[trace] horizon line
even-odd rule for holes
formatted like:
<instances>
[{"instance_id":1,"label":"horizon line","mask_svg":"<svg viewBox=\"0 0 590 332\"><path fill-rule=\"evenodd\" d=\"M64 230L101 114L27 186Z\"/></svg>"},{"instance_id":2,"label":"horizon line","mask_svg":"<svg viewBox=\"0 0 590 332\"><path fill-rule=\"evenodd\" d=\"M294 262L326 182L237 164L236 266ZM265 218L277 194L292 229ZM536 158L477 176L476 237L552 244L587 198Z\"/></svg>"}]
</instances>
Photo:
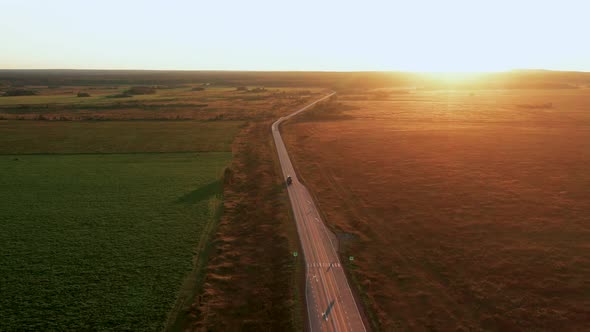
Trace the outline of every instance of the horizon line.
<instances>
[{"instance_id":1,"label":"horizon line","mask_svg":"<svg viewBox=\"0 0 590 332\"><path fill-rule=\"evenodd\" d=\"M0 71L122 71L145 72L241 72L264 73L396 73L429 74L484 74L499 73L522 72L557 72L580 73L590 73L590 71L578 70L564 70L536 68L516 68L503 70L475 71L421 71L399 70L271 70L249 69L146 69L96 68L0 68Z\"/></svg>"}]
</instances>

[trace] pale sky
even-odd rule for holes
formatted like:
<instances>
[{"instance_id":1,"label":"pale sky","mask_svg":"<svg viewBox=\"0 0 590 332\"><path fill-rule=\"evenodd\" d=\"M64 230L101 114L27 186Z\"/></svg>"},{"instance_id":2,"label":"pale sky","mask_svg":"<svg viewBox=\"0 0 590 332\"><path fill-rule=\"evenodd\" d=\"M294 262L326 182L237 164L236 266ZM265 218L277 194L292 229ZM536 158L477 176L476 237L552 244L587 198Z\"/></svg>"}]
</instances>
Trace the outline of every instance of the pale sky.
<instances>
[{"instance_id":1,"label":"pale sky","mask_svg":"<svg viewBox=\"0 0 590 332\"><path fill-rule=\"evenodd\" d=\"M411 71L491 71L525 68L590 71L590 1L556 0L521 0L460 1L446 0L420 1L408 0L398 1L244 0L239 1L219 0L190 1L176 0L0 0L0 69L39 68L90 69L269 70L314 70L337 71L378 70Z\"/></svg>"}]
</instances>

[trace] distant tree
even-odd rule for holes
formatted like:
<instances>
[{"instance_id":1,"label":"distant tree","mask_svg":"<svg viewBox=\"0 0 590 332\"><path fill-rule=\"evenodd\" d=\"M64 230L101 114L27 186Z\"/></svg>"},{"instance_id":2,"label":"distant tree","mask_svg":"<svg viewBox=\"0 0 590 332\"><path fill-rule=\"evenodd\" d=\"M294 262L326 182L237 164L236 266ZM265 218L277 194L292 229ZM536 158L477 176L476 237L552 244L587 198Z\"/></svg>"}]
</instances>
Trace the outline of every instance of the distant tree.
<instances>
[{"instance_id":1,"label":"distant tree","mask_svg":"<svg viewBox=\"0 0 590 332\"><path fill-rule=\"evenodd\" d=\"M547 103L529 104L517 104L517 107L521 108L532 109L549 109L553 108L553 103L549 102Z\"/></svg>"},{"instance_id":2,"label":"distant tree","mask_svg":"<svg viewBox=\"0 0 590 332\"><path fill-rule=\"evenodd\" d=\"M33 90L21 89L13 89L6 91L3 96L33 96L38 94L38 92Z\"/></svg>"},{"instance_id":3,"label":"distant tree","mask_svg":"<svg viewBox=\"0 0 590 332\"><path fill-rule=\"evenodd\" d=\"M85 92L78 92L77 95L77 97L90 97L91 95L89 93Z\"/></svg>"},{"instance_id":4,"label":"distant tree","mask_svg":"<svg viewBox=\"0 0 590 332\"><path fill-rule=\"evenodd\" d=\"M386 91L380 90L382 91L378 91L374 92L374 98L379 99L385 99L389 97L391 93L392 92Z\"/></svg>"},{"instance_id":5,"label":"distant tree","mask_svg":"<svg viewBox=\"0 0 590 332\"><path fill-rule=\"evenodd\" d=\"M133 95L138 95L155 94L156 92L156 88L152 87L142 86L136 86L131 88L125 92L128 94Z\"/></svg>"},{"instance_id":6,"label":"distant tree","mask_svg":"<svg viewBox=\"0 0 590 332\"><path fill-rule=\"evenodd\" d=\"M267 89L263 87L261 88L262 87L259 87L252 89L247 92L257 93L266 92L267 90Z\"/></svg>"},{"instance_id":7,"label":"distant tree","mask_svg":"<svg viewBox=\"0 0 590 332\"><path fill-rule=\"evenodd\" d=\"M129 94L126 91L125 93L121 93L107 96L107 98L128 98L133 97L133 96Z\"/></svg>"}]
</instances>

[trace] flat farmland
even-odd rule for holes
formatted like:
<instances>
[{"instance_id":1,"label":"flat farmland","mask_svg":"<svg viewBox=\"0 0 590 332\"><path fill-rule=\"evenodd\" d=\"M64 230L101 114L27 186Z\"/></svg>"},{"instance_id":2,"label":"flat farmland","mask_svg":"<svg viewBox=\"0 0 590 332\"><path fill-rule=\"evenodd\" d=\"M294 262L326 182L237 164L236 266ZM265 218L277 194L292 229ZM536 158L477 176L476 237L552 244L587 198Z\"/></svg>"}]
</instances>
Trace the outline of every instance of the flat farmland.
<instances>
[{"instance_id":1,"label":"flat farmland","mask_svg":"<svg viewBox=\"0 0 590 332\"><path fill-rule=\"evenodd\" d=\"M369 311L372 324L379 330L562 330L577 331L590 329L590 193L590 112L590 91L586 89L559 90L417 91L383 90L341 94L338 100L303 115L284 127L286 141L297 169L316 197L328 223L339 236L343 255L356 257L349 267L351 277Z\"/></svg>"},{"instance_id":2,"label":"flat farmland","mask_svg":"<svg viewBox=\"0 0 590 332\"><path fill-rule=\"evenodd\" d=\"M13 153L54 153L121 153L164 152L230 151L233 138L244 123L240 121L212 121L208 122L190 121L105 121L101 122L93 121L25 121L5 120L0 122L0 131L4 134L0 138L0 153L8 154Z\"/></svg>"},{"instance_id":3,"label":"flat farmland","mask_svg":"<svg viewBox=\"0 0 590 332\"><path fill-rule=\"evenodd\" d=\"M214 153L30 156L1 156L0 193L0 224L0 250L3 262L0 266L0 284L2 315L0 330L107 330L111 329L160 330L175 301L184 278L193 270L192 259L204 229L216 218L221 201L221 175L224 167L231 159L231 152Z\"/></svg>"},{"instance_id":4,"label":"flat farmland","mask_svg":"<svg viewBox=\"0 0 590 332\"><path fill-rule=\"evenodd\" d=\"M0 91L0 120L41 120L45 121L114 120L254 120L264 118L272 118L276 114L290 110L316 95L323 89L315 88L297 88L283 87L265 88L253 86L241 86L239 91L236 87L226 86L202 86L202 83L170 87L162 86L117 86L113 87L80 85L55 88L44 86L25 86L24 90L36 93L30 96L2 96ZM151 94L128 94L131 89L147 89ZM78 92L90 94L90 97L77 97Z\"/></svg>"},{"instance_id":5,"label":"flat farmland","mask_svg":"<svg viewBox=\"0 0 590 332\"><path fill-rule=\"evenodd\" d=\"M135 121L117 122L1 121L0 145L0 224L2 228L0 235L0 331L46 330L127 330L158 331L172 325L198 290L200 273L206 262L206 248L222 210L223 173L232 160L231 142L241 126L241 122Z\"/></svg>"},{"instance_id":6,"label":"flat farmland","mask_svg":"<svg viewBox=\"0 0 590 332\"><path fill-rule=\"evenodd\" d=\"M286 200L280 194L283 186L275 172L269 134L270 120L280 117L321 94L324 88L291 87L288 81L279 81L266 89L258 80L220 80L217 74L206 79L166 80L158 73L156 78L135 80L132 73L123 73L104 81L102 71L97 81L85 74L60 74L55 78L35 74L30 79L25 72L8 79L0 79L0 95L13 90L17 95L0 97L0 249L0 331L118 330L141 331L224 329L294 329L301 324L303 311L298 302L298 271L290 253L297 249L298 241L287 214ZM263 270L267 278L259 278Z\"/></svg>"}]
</instances>

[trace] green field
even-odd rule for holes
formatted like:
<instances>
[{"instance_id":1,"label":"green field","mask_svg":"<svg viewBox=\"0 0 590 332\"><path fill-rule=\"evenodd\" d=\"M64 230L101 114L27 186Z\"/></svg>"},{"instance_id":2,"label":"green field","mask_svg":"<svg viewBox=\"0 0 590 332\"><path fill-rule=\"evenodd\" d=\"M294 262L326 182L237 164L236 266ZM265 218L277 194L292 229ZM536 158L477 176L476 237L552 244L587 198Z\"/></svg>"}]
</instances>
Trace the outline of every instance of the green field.
<instances>
[{"instance_id":1,"label":"green field","mask_svg":"<svg viewBox=\"0 0 590 332\"><path fill-rule=\"evenodd\" d=\"M191 121L112 121L96 122L44 121L0 121L0 231L0 331L95 330L161 330L182 308L176 299L191 297L195 291L198 269L205 262L201 259L194 261L208 243L208 235L220 214L223 170L231 161L231 143L244 122L230 121L205 122Z\"/></svg>"},{"instance_id":2,"label":"green field","mask_svg":"<svg viewBox=\"0 0 590 332\"><path fill-rule=\"evenodd\" d=\"M200 122L194 121L115 121L93 122L55 121L15 121L5 120L0 122L0 154L41 153L122 153L155 152L223 151L229 151L231 143L243 122L235 121Z\"/></svg>"},{"instance_id":3,"label":"green field","mask_svg":"<svg viewBox=\"0 0 590 332\"><path fill-rule=\"evenodd\" d=\"M220 203L222 171L231 159L231 152L201 153L58 155L0 155L0 222L2 229L0 233L0 293L0 331L23 330L161 330L184 279L193 269L192 260L204 227L215 220Z\"/></svg>"}]
</instances>

